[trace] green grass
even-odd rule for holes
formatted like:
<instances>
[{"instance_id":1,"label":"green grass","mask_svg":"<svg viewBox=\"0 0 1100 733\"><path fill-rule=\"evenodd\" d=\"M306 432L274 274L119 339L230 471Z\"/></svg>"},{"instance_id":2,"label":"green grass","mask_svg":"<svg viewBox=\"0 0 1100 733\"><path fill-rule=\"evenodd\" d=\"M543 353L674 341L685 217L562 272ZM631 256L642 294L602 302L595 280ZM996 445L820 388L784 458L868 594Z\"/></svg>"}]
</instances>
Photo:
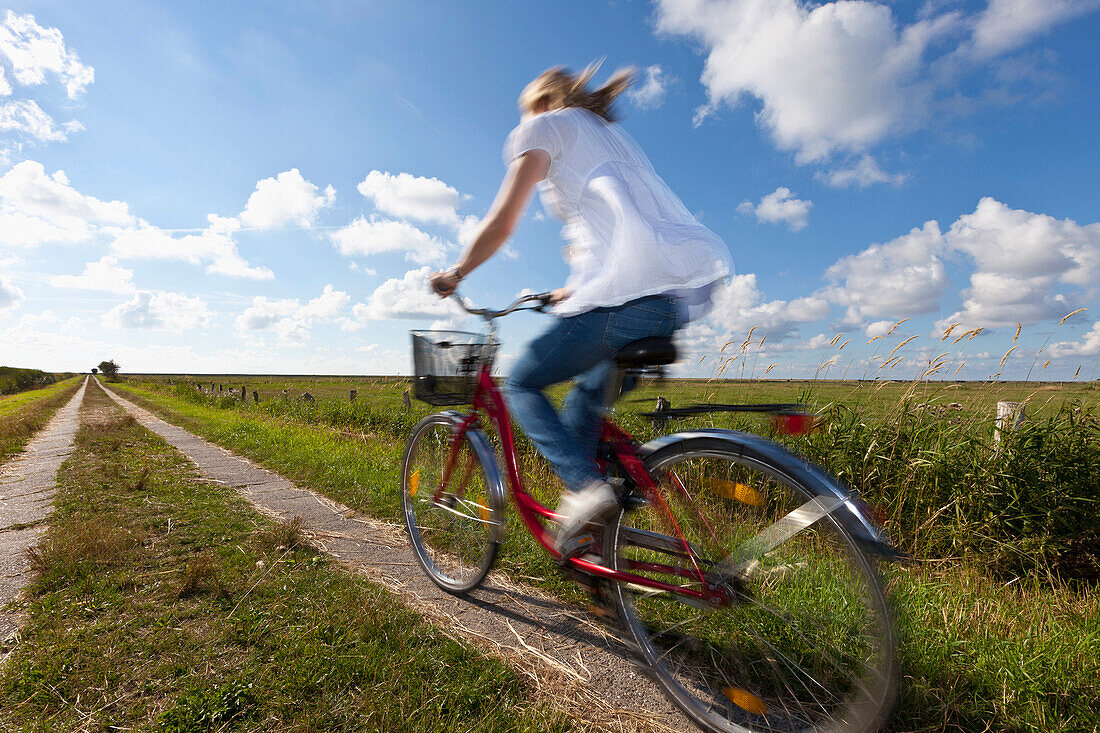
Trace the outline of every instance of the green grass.
<instances>
[{"instance_id":1,"label":"green grass","mask_svg":"<svg viewBox=\"0 0 1100 733\"><path fill-rule=\"evenodd\" d=\"M986 571L985 564L965 558L946 558L914 568L892 569L889 584L898 619L903 673L898 708L888 727L894 730L1055 730L1096 731L1100 718L1100 619L1096 591L1092 583L1065 583L1045 574L1016 576L1008 581ZM243 409L238 401L210 400L189 389L174 389L155 382L125 385L123 390L166 418L361 511L399 522L398 465L403 444L401 426L414 422L422 406L406 415L400 406L400 392L386 386L389 403L351 405L338 398L309 405L293 400L269 400ZM572 599L580 598L556 572L546 556L513 521L498 567L506 573ZM538 497L552 502L555 489L545 470L527 456L524 464L529 483ZM880 451L878 466L890 463L890 453ZM1088 519L1081 532L1096 526L1094 518ZM801 449L811 451L813 444L802 442ZM650 429L638 422L639 434Z\"/></svg>"},{"instance_id":2,"label":"green grass","mask_svg":"<svg viewBox=\"0 0 1100 733\"><path fill-rule=\"evenodd\" d=\"M21 451L33 435L44 426L58 409L69 401L80 385L80 377L74 377L43 388L24 392L0 398L0 464Z\"/></svg>"},{"instance_id":3,"label":"green grass","mask_svg":"<svg viewBox=\"0 0 1100 733\"><path fill-rule=\"evenodd\" d=\"M23 606L31 618L14 653L0 672L0 730L9 731L136 730L181 733L222 731L481 730L566 730L569 722L531 701L531 691L507 666L447 637L407 609L389 591L345 571L302 542L294 524L278 524L253 512L232 490L197 479L189 462L93 389L88 391L75 451L60 470L56 508L47 537L31 556L38 575Z\"/></svg>"},{"instance_id":4,"label":"green grass","mask_svg":"<svg viewBox=\"0 0 1100 733\"><path fill-rule=\"evenodd\" d=\"M56 382L60 376L34 369L0 366L0 395L8 395L32 389L42 388ZM63 378L72 375L62 375Z\"/></svg>"}]
</instances>

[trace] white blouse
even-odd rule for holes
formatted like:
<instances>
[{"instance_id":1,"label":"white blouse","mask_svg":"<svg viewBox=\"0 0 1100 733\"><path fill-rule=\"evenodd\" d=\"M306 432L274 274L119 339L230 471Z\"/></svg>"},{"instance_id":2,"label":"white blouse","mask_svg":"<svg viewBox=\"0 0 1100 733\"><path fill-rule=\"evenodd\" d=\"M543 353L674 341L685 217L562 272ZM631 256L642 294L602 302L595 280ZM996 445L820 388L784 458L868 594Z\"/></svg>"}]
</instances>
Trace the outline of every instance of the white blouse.
<instances>
[{"instance_id":1,"label":"white blouse","mask_svg":"<svg viewBox=\"0 0 1100 733\"><path fill-rule=\"evenodd\" d=\"M708 310L712 287L732 274L732 261L724 241L696 220L658 174L638 145L619 126L581 108L564 108L529 117L513 130L505 143L504 156L507 165L532 149L546 150L552 160L546 178L539 184L543 206L567 223L561 232L568 243L564 256L572 272L566 283L572 295L554 309L561 316L575 315L599 307L616 306L648 295L669 294L681 298L688 320L701 316Z\"/></svg>"}]
</instances>

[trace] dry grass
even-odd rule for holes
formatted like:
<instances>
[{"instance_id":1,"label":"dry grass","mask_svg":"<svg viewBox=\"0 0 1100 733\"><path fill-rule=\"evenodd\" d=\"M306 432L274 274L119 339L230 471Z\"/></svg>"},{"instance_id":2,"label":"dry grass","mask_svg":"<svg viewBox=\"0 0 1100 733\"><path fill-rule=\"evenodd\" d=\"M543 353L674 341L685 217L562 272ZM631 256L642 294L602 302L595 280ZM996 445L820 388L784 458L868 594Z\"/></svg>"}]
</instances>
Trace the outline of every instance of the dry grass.
<instances>
[{"instance_id":1,"label":"dry grass","mask_svg":"<svg viewBox=\"0 0 1100 733\"><path fill-rule=\"evenodd\" d=\"M255 535L256 543L262 548L269 551L285 551L307 546L308 544L302 530L303 520L299 515L291 519L280 522L272 527L260 530Z\"/></svg>"},{"instance_id":2,"label":"dry grass","mask_svg":"<svg viewBox=\"0 0 1100 733\"><path fill-rule=\"evenodd\" d=\"M39 546L30 548L26 552L32 571L41 578L73 580L123 565L141 548L142 540L132 529L121 526L113 517L93 517L82 521L73 521L66 524L66 532L51 532Z\"/></svg>"}]
</instances>

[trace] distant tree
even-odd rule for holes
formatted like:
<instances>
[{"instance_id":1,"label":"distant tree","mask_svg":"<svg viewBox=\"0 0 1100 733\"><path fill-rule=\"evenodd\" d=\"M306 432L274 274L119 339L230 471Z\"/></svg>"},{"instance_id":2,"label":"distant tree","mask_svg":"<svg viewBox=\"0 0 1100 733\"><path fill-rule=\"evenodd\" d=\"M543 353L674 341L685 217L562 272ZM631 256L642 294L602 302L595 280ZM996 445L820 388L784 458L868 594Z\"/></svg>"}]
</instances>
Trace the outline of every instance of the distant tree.
<instances>
[{"instance_id":1,"label":"distant tree","mask_svg":"<svg viewBox=\"0 0 1100 733\"><path fill-rule=\"evenodd\" d=\"M106 376L109 381L117 381L118 377L119 367L113 360L101 361L97 368Z\"/></svg>"},{"instance_id":2,"label":"distant tree","mask_svg":"<svg viewBox=\"0 0 1100 733\"><path fill-rule=\"evenodd\" d=\"M95 375L96 374L99 372L98 368L93 367L91 370L91 374Z\"/></svg>"}]
</instances>

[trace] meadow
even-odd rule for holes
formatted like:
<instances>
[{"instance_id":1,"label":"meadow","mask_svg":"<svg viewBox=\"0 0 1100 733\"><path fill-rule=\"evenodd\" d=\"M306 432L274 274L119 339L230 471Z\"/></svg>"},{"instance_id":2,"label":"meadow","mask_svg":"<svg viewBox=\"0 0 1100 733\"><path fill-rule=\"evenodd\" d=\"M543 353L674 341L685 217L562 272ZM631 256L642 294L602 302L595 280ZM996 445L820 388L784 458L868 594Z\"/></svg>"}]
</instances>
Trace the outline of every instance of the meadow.
<instances>
[{"instance_id":1,"label":"meadow","mask_svg":"<svg viewBox=\"0 0 1100 733\"><path fill-rule=\"evenodd\" d=\"M888 534L918 562L890 568L888 578L899 626L903 676L898 709L888 727L894 730L1097 730L1100 701L1100 615L1096 591L1098 547L1098 395L1094 384L775 381L671 381L643 386L621 403L615 419L640 439L695 426L737 427L767 434L828 468L862 493L880 512ZM131 377L122 392L164 417L360 511L399 523L398 465L406 433L432 407L402 400L409 381L397 378L168 376ZM774 435L768 420L728 412L657 424L640 414L651 410L659 394L679 407L694 402L804 402L823 418L821 428L808 437ZM508 536L498 564L501 571L579 603L583 597L559 576L549 558L516 528ZM554 502L559 484L522 439L521 458L526 481L540 500ZM995 406L1000 400L1026 402L1027 422L993 442Z\"/></svg>"}]
</instances>

